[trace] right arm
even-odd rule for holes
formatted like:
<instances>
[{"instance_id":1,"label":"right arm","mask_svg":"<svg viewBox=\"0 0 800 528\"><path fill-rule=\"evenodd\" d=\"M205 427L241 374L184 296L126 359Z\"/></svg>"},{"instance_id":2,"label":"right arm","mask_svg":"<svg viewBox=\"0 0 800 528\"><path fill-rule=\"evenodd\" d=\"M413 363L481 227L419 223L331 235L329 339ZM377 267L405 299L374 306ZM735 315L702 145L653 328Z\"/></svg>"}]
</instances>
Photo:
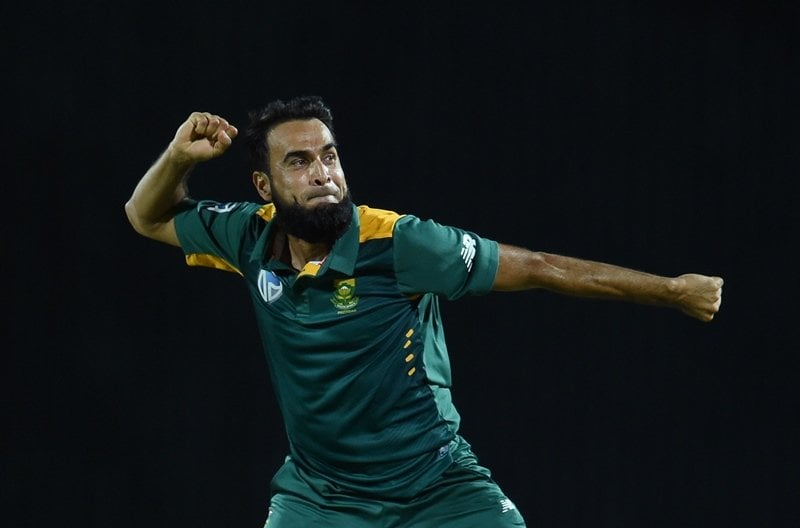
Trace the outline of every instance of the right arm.
<instances>
[{"instance_id":1,"label":"right arm","mask_svg":"<svg viewBox=\"0 0 800 528\"><path fill-rule=\"evenodd\" d=\"M623 301L674 308L701 321L711 321L720 308L723 280L719 277L691 273L673 277L660 276L610 264L541 252L536 252L505 244L499 244L499 265L493 289L501 291L513 291L542 288L556 293L581 297Z\"/></svg>"},{"instance_id":2,"label":"right arm","mask_svg":"<svg viewBox=\"0 0 800 528\"><path fill-rule=\"evenodd\" d=\"M179 204L188 198L188 177L192 169L197 163L217 157L224 153L238 133L237 129L221 117L207 113L193 112L178 129L173 139L167 148L143 176L136 186L132 195L125 205L125 211L130 223L139 234L149 238L176 246L180 245L176 233L173 219Z\"/></svg>"}]
</instances>

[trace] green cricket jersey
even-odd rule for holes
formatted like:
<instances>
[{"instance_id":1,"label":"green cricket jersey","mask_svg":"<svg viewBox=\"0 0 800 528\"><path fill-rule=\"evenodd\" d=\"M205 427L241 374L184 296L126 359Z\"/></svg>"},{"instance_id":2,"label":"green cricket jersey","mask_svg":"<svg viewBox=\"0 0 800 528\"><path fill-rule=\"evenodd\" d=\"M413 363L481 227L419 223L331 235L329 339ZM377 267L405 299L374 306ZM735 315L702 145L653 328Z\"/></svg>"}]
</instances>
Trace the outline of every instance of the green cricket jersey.
<instances>
[{"instance_id":1,"label":"green cricket jersey","mask_svg":"<svg viewBox=\"0 0 800 528\"><path fill-rule=\"evenodd\" d=\"M251 203L223 203L202 201L175 216L176 230L188 263L237 272L245 279L254 307L275 392L283 416L292 460L348 489L387 496L412 496L445 470L452 461L448 449L458 430L459 417L450 397L451 375L437 297L451 299L490 291L498 266L497 244L476 234L412 216L355 205L352 223L323 262L308 264L299 272L271 256L278 230L270 230L275 206Z\"/></svg>"}]
</instances>

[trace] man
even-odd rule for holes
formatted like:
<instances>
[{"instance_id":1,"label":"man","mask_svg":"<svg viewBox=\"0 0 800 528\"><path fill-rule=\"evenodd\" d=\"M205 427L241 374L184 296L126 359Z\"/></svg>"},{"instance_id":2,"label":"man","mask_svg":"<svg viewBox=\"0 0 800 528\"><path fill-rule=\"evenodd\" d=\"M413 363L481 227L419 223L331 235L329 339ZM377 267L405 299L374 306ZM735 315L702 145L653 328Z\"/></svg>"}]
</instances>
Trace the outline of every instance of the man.
<instances>
[{"instance_id":1,"label":"man","mask_svg":"<svg viewBox=\"0 0 800 528\"><path fill-rule=\"evenodd\" d=\"M541 288L568 295L619 300L674 308L702 321L712 320L721 303L722 279L695 274L667 278L607 264L532 251L492 241L465 230L352 203L334 138L331 112L319 97L301 97L286 101L276 101L253 114L245 135L254 162L253 183L265 204L194 201L189 198L187 180L193 165L224 154L239 131L220 116L195 111L178 129L172 142L139 182L125 208L131 224L141 235L183 248L188 264L214 267L242 274L251 295L270 371L289 440L290 454L272 481L269 527L325 526L346 527L488 527L525 526L521 515L478 461L458 431L460 417L451 401L449 361L441 327L438 297L453 299L469 294Z\"/></svg>"}]
</instances>

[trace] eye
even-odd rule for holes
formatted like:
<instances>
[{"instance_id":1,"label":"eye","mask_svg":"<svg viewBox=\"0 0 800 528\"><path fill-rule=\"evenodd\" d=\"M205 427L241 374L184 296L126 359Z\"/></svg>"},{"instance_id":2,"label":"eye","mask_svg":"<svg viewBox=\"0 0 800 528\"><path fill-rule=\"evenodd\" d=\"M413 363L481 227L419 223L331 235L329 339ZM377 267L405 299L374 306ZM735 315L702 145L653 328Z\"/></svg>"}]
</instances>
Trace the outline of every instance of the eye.
<instances>
[{"instance_id":1,"label":"eye","mask_svg":"<svg viewBox=\"0 0 800 528\"><path fill-rule=\"evenodd\" d=\"M289 165L293 167L301 167L305 165L306 161L302 158L293 158L289 161Z\"/></svg>"},{"instance_id":2,"label":"eye","mask_svg":"<svg viewBox=\"0 0 800 528\"><path fill-rule=\"evenodd\" d=\"M328 153L323 156L323 161L327 164L331 164L335 162L337 158L337 157L336 153Z\"/></svg>"}]
</instances>

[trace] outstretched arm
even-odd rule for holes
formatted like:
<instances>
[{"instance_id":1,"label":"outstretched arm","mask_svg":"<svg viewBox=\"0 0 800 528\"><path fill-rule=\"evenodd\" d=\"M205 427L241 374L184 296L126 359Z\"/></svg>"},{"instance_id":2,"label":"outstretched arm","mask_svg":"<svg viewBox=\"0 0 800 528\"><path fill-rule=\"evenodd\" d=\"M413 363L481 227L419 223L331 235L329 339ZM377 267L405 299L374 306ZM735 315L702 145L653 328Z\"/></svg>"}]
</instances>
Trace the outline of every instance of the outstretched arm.
<instances>
[{"instance_id":1,"label":"outstretched arm","mask_svg":"<svg viewBox=\"0 0 800 528\"><path fill-rule=\"evenodd\" d=\"M540 252L535 252L509 245L500 244L499 266L493 289L497 291L512 291L541 288L558 293L582 297L625 301L673 308L702 321L711 321L720 308L723 280L719 277L714 277L697 274L685 274L674 278L659 276L609 264Z\"/></svg>"},{"instance_id":2,"label":"outstretched arm","mask_svg":"<svg viewBox=\"0 0 800 528\"><path fill-rule=\"evenodd\" d=\"M207 113L193 112L181 126L167 148L139 181L125 207L126 214L131 224L137 232L149 238L177 246L179 242L175 231L173 218L179 204L188 197L187 181L192 168L198 163L214 158L225 152L237 134L237 129L221 117Z\"/></svg>"}]
</instances>

